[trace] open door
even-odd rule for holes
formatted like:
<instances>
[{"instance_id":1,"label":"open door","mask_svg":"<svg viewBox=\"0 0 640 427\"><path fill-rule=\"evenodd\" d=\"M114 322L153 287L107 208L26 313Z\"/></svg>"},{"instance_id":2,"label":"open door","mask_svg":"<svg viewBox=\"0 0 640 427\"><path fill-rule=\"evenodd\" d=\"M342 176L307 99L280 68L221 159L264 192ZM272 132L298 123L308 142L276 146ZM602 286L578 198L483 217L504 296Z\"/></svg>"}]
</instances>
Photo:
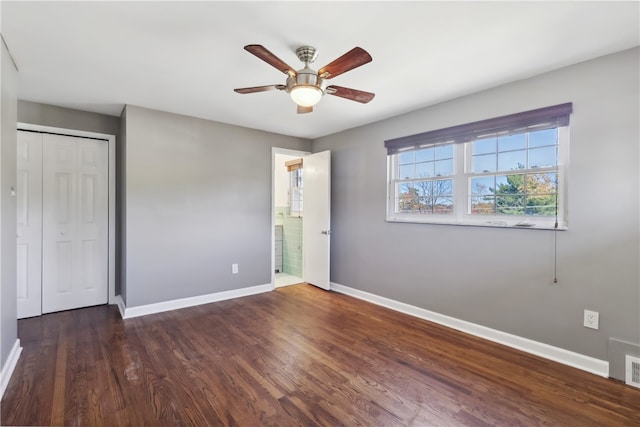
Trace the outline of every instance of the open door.
<instances>
[{"instance_id":1,"label":"open door","mask_svg":"<svg viewBox=\"0 0 640 427\"><path fill-rule=\"evenodd\" d=\"M304 203L303 238L304 251L303 258L303 278L305 282L327 290L330 289L330 173L330 151L324 151L319 153L312 154L304 157L303 177L304 187L304 193L303 197Z\"/></svg>"}]
</instances>

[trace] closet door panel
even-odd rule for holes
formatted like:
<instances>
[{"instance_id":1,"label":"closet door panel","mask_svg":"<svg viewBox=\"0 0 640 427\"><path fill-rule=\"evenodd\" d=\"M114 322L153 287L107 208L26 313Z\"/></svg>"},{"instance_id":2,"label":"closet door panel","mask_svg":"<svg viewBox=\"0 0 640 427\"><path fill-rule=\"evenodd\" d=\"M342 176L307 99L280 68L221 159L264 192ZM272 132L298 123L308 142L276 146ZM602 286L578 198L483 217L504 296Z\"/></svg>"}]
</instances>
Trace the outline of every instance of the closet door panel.
<instances>
[{"instance_id":1,"label":"closet door panel","mask_svg":"<svg viewBox=\"0 0 640 427\"><path fill-rule=\"evenodd\" d=\"M43 313L107 303L108 297L107 266L108 256L108 151L106 142L83 138L46 134L43 143L43 285Z\"/></svg>"},{"instance_id":2,"label":"closet door panel","mask_svg":"<svg viewBox=\"0 0 640 427\"><path fill-rule=\"evenodd\" d=\"M17 314L18 318L37 316L42 313L41 303L42 245L42 134L32 132L18 131L17 142L17 231L16 235L17 253Z\"/></svg>"}]
</instances>

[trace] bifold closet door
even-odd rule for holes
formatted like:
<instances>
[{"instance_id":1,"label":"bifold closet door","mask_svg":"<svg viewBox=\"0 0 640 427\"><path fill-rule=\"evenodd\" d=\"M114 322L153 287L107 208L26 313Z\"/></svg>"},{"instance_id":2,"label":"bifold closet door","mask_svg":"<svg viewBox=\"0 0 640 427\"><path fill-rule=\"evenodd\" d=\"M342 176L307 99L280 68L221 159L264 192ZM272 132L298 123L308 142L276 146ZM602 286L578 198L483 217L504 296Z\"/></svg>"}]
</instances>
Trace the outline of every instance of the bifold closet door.
<instances>
[{"instance_id":1,"label":"bifold closet door","mask_svg":"<svg viewBox=\"0 0 640 427\"><path fill-rule=\"evenodd\" d=\"M108 299L108 146L106 141L60 135L44 134L42 146L43 158L43 177L42 194L43 214L42 281L42 312L46 313L107 303Z\"/></svg>"},{"instance_id":2,"label":"bifold closet door","mask_svg":"<svg viewBox=\"0 0 640 427\"><path fill-rule=\"evenodd\" d=\"M17 300L17 318L23 318L37 316L42 313L41 298L42 284L41 280L42 264L42 134L32 132L18 131L17 140Z\"/></svg>"}]
</instances>

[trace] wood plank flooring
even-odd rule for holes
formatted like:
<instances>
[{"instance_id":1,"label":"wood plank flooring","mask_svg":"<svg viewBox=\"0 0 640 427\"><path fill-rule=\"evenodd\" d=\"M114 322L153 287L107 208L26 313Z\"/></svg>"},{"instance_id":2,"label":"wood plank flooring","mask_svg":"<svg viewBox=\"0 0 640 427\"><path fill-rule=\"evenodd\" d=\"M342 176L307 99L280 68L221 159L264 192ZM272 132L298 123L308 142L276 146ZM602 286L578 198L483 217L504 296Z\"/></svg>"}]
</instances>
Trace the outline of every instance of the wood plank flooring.
<instances>
[{"instance_id":1,"label":"wood plank flooring","mask_svg":"<svg viewBox=\"0 0 640 427\"><path fill-rule=\"evenodd\" d=\"M122 321L115 307L102 306L52 314L18 321L19 335L24 350L1 403L1 425L158 426L528 426L640 426L640 390L569 367L342 295L299 284L268 293Z\"/></svg>"}]
</instances>

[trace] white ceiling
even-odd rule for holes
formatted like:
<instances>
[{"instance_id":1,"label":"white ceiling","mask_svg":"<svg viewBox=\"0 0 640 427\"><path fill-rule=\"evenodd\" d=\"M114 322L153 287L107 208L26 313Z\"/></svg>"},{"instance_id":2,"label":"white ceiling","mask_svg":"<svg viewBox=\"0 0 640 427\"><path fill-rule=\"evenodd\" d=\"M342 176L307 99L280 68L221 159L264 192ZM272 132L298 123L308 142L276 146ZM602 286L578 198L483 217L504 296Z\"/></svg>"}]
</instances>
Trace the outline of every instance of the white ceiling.
<instances>
[{"instance_id":1,"label":"white ceiling","mask_svg":"<svg viewBox=\"0 0 640 427\"><path fill-rule=\"evenodd\" d=\"M2 34L19 69L18 98L27 100L119 116L125 103L294 136L315 138L386 118L491 87L639 45L639 1L618 2L364 2L201 2L21 2L1 1ZM326 95L311 114L297 115L295 105L285 92L275 91L243 95L234 93L233 88L285 83L285 75L242 49L246 44L261 44L294 68L302 68L294 49L305 44L315 46L320 54L313 68L320 68L357 45L371 53L373 62L332 79L329 83L377 93L368 105Z\"/></svg>"}]
</instances>

